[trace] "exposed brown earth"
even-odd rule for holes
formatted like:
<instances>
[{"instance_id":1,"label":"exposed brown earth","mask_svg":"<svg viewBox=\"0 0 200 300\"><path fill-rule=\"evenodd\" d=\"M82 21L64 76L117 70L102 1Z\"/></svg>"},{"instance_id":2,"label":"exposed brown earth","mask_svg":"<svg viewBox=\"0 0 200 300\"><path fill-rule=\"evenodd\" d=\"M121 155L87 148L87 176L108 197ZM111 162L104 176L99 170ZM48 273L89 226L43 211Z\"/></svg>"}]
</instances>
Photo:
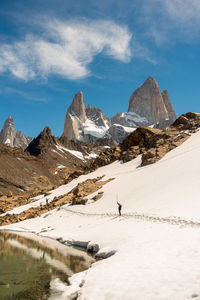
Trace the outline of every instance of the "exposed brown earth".
<instances>
[{"instance_id":1,"label":"exposed brown earth","mask_svg":"<svg viewBox=\"0 0 200 300\"><path fill-rule=\"evenodd\" d=\"M16 195L21 195L25 193L31 194L35 194L44 190L48 190L59 184L59 179L52 175L52 174L45 165L44 162L37 158L29 155L28 153L24 153L22 149L18 148L12 148L4 145L0 145L0 194L9 196Z\"/></svg>"},{"instance_id":2,"label":"exposed brown earth","mask_svg":"<svg viewBox=\"0 0 200 300\"><path fill-rule=\"evenodd\" d=\"M67 149L79 151L87 156L88 152L93 148L87 146L86 144L80 145L72 141L70 141L65 138L60 139L52 136L51 131L47 126L36 139L32 141L25 152L20 148L13 148L0 144L0 195L8 196L11 195L22 195L26 193L33 195L52 189L54 187L65 183L65 179L72 173L77 170L82 169L86 162L71 154Z\"/></svg>"},{"instance_id":3,"label":"exposed brown earth","mask_svg":"<svg viewBox=\"0 0 200 300\"><path fill-rule=\"evenodd\" d=\"M0 216L0 226L7 225L12 223L16 223L27 219L34 218L48 212L49 211L61 206L65 204L71 203L72 205L81 204L86 204L87 200L87 196L97 191L105 184L111 181L113 178L103 181L100 180L104 177L103 176L92 179L89 179L81 183L80 183L73 189L68 193L59 197L56 197L48 204L37 207L31 208L19 214L7 214L4 216ZM101 193L98 194L101 195ZM98 199L93 199L96 200Z\"/></svg>"}]
</instances>

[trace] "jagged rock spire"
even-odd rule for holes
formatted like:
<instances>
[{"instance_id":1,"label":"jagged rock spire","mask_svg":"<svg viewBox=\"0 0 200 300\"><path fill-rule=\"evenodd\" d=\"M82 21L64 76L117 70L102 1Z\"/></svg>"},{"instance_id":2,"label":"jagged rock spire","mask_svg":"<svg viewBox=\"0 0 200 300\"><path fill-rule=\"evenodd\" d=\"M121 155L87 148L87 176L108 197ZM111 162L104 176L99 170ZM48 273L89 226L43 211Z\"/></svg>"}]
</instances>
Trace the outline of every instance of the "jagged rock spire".
<instances>
[{"instance_id":1,"label":"jagged rock spire","mask_svg":"<svg viewBox=\"0 0 200 300\"><path fill-rule=\"evenodd\" d=\"M73 116L78 116L83 122L86 119L85 106L83 98L83 94L82 91L79 91L74 97L72 103L69 108L67 112L68 113L69 113Z\"/></svg>"},{"instance_id":2,"label":"jagged rock spire","mask_svg":"<svg viewBox=\"0 0 200 300\"><path fill-rule=\"evenodd\" d=\"M0 133L0 143L6 144L8 146L15 147L19 147L23 149L25 149L28 145L30 143L31 139L30 137L26 137L21 131L16 131L15 127L14 126L14 120L12 116L10 116L5 120L3 128Z\"/></svg>"},{"instance_id":3,"label":"jagged rock spire","mask_svg":"<svg viewBox=\"0 0 200 300\"><path fill-rule=\"evenodd\" d=\"M155 124L159 122L169 118L168 113L163 100L158 83L157 82L153 77L148 77L145 81L139 88L134 91L130 98L128 112L134 112L143 117L147 118L147 120L153 124Z\"/></svg>"}]
</instances>

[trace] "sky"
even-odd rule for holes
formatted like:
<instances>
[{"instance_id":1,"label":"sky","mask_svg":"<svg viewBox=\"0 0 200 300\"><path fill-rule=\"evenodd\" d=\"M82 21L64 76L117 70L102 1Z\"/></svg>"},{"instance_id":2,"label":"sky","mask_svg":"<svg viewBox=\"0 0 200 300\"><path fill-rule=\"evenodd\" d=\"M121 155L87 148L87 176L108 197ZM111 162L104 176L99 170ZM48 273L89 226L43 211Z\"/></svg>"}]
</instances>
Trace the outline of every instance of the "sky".
<instances>
[{"instance_id":1,"label":"sky","mask_svg":"<svg viewBox=\"0 0 200 300\"><path fill-rule=\"evenodd\" d=\"M45 126L49 126L55 136L62 136L64 121L67 109L71 103L74 95L81 90L84 96L84 102L100 108L110 118L118 112L127 111L130 97L133 91L143 83L148 76L154 76L162 90L167 89L177 115L190 111L200 112L200 86L199 82L200 62L200 0L194 0L59 0L0 0L0 129L8 115L14 116L16 130L22 130L25 135L36 137Z\"/></svg>"}]
</instances>

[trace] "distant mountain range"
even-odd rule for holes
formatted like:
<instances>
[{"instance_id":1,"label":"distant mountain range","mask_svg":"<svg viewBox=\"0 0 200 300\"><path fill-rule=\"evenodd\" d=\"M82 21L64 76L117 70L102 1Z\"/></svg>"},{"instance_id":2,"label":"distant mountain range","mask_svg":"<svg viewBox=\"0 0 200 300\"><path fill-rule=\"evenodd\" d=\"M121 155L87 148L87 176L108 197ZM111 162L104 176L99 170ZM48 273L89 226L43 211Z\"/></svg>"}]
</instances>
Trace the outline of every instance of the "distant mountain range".
<instances>
[{"instance_id":1,"label":"distant mountain range","mask_svg":"<svg viewBox=\"0 0 200 300\"><path fill-rule=\"evenodd\" d=\"M89 104L86 108L85 106L82 91L78 92L74 97L72 103L67 110L62 137L78 142L94 143L98 143L105 146L108 142L110 146L112 140L116 144L120 143L124 138L140 126L150 126L156 128L165 128L174 122L177 117L170 100L167 90L161 92L158 84L154 78L148 77L144 83L131 94L127 112L118 113L114 117L110 118L103 114L100 108L93 107ZM0 133L0 143L13 147L19 147L25 150L32 140L30 137L26 137L21 131L16 131L13 118L10 115L5 122L3 128Z\"/></svg>"},{"instance_id":2,"label":"distant mountain range","mask_svg":"<svg viewBox=\"0 0 200 300\"><path fill-rule=\"evenodd\" d=\"M98 108L92 107L89 104L86 109L83 98L83 93L80 91L75 95L71 104L67 111L64 127L63 136L70 140L89 142L93 142L100 138L112 138L116 144L122 141L122 140L139 126L149 126L157 128L165 128L174 122L177 117L170 100L167 90L161 92L158 84L154 78L148 77L144 83L131 95L129 103L128 112L119 113L110 119L102 113L102 111Z\"/></svg>"}]
</instances>

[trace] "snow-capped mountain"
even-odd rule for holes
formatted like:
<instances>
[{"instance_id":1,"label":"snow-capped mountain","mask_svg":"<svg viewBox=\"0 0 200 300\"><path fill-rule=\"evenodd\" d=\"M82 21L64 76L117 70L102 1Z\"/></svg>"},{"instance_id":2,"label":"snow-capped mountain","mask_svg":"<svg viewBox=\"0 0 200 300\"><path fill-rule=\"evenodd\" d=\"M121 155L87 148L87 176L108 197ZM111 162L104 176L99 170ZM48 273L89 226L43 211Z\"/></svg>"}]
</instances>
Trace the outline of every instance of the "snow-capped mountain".
<instances>
[{"instance_id":1,"label":"snow-capped mountain","mask_svg":"<svg viewBox=\"0 0 200 300\"><path fill-rule=\"evenodd\" d=\"M92 142L96 140L105 136L110 126L110 122L108 118L102 113L100 109L88 106L86 110L83 98L83 94L80 90L74 97L72 103L68 109L65 120L63 136L71 140L79 141Z\"/></svg>"},{"instance_id":2,"label":"snow-capped mountain","mask_svg":"<svg viewBox=\"0 0 200 300\"><path fill-rule=\"evenodd\" d=\"M154 78L148 77L146 81L131 95L129 105L128 112L117 113L115 116L110 119L104 115L99 108L91 107L90 103L86 109L83 98L83 94L80 90L74 97L72 103L68 109L65 120L63 136L68 138L69 140L89 142L94 142L98 139L107 138L111 138L117 143L121 142L124 138L138 127L141 126L151 126L159 128L163 128L168 126L174 122L176 118L176 114L172 106L167 90L161 92L158 84Z\"/></svg>"},{"instance_id":3,"label":"snow-capped mountain","mask_svg":"<svg viewBox=\"0 0 200 300\"><path fill-rule=\"evenodd\" d=\"M6 120L4 124L3 128L0 133L0 143L2 143L8 146L20 148L24 149L28 146L32 139L30 137L26 137L21 131L16 131L14 124L14 120L12 116L9 116Z\"/></svg>"}]
</instances>

